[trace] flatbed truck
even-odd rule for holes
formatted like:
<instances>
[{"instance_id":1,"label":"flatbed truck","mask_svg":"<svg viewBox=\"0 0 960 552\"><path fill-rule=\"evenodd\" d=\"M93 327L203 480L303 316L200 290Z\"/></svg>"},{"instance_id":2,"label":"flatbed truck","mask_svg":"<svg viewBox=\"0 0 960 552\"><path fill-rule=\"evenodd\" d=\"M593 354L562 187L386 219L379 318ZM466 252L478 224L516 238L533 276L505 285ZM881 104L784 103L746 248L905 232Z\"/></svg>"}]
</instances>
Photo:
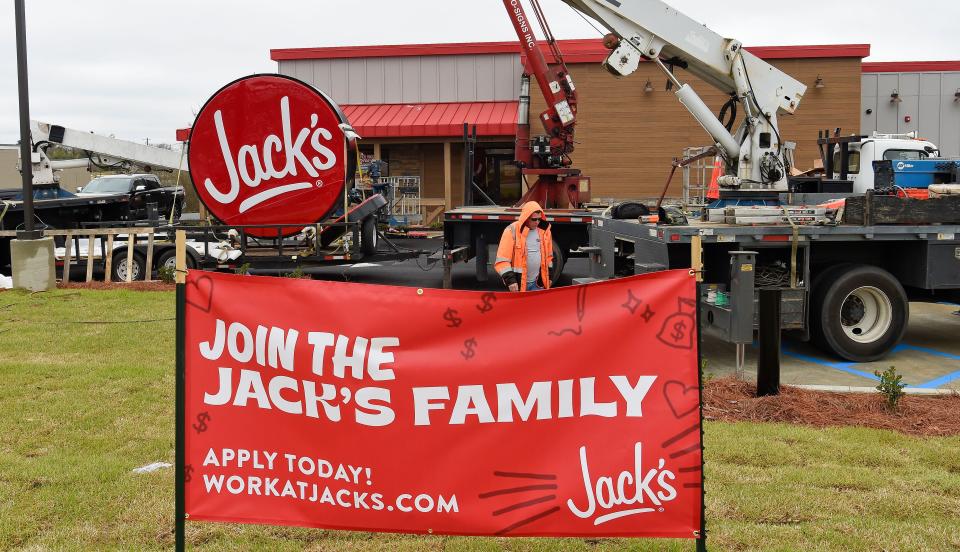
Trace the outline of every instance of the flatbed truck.
<instances>
[{"instance_id":1,"label":"flatbed truck","mask_svg":"<svg viewBox=\"0 0 960 552\"><path fill-rule=\"evenodd\" d=\"M793 331L803 340L812 340L823 349L849 361L863 362L881 359L900 342L908 326L910 301L960 301L960 218L954 223L924 224L903 224L755 225L697 222L674 226L596 216L591 223L591 244L582 249L589 255L590 278L575 280L581 283L620 276L683 268L696 268L705 284L727 292L737 276L730 273L733 252L751 251L756 257L752 268L756 289L780 291L780 328ZM729 333L722 321L701 311L701 328L706 332ZM757 311L747 306L748 317Z\"/></svg>"}]
</instances>

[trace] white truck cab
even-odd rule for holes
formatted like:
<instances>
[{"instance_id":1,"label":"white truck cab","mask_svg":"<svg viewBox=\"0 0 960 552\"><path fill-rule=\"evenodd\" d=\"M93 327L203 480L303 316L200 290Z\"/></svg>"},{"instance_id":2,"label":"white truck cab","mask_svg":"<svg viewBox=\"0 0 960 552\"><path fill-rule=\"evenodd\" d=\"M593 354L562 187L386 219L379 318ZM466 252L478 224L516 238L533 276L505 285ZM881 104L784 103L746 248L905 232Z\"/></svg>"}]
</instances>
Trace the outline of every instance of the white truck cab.
<instances>
[{"instance_id":1,"label":"white truck cab","mask_svg":"<svg viewBox=\"0 0 960 552\"><path fill-rule=\"evenodd\" d=\"M936 145L929 141L917 137L915 132L904 134L883 134L876 132L859 142L854 142L849 145L850 150L848 167L849 177L854 180L853 193L864 193L867 189L874 189L873 161L882 160L913 160L939 156L939 151ZM834 152L834 167L840 167L840 152ZM833 178L839 178L838 172Z\"/></svg>"}]
</instances>

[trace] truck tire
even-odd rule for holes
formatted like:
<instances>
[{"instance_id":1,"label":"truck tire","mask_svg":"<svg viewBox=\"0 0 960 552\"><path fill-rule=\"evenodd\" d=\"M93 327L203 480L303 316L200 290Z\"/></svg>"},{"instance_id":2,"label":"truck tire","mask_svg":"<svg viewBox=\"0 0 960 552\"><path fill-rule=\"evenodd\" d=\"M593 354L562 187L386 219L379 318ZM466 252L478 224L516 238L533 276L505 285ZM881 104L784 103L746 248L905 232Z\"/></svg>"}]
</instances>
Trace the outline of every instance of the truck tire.
<instances>
[{"instance_id":1,"label":"truck tire","mask_svg":"<svg viewBox=\"0 0 960 552\"><path fill-rule=\"evenodd\" d=\"M561 248L557 241L553 239L553 266L550 272L550 279L551 287L555 286L561 277L564 267L566 258L565 249Z\"/></svg>"},{"instance_id":2,"label":"truck tire","mask_svg":"<svg viewBox=\"0 0 960 552\"><path fill-rule=\"evenodd\" d=\"M830 352L829 346L824 339L820 323L821 311L820 307L825 287L834 280L839 273L856 264L850 263L839 263L824 267L812 268L811 279L811 285L807 303L808 317L808 331L810 341L823 351Z\"/></svg>"},{"instance_id":3,"label":"truck tire","mask_svg":"<svg viewBox=\"0 0 960 552\"><path fill-rule=\"evenodd\" d=\"M111 272L111 282L125 282L127 272L127 249L122 249L114 253ZM146 264L145 257L140 251L134 250L132 268L132 281L144 280L146 273Z\"/></svg>"},{"instance_id":4,"label":"truck tire","mask_svg":"<svg viewBox=\"0 0 960 552\"><path fill-rule=\"evenodd\" d=\"M364 219L361 224L360 241L361 252L365 255L373 255L377 252L379 236L378 234L376 217L372 215Z\"/></svg>"},{"instance_id":5,"label":"truck tire","mask_svg":"<svg viewBox=\"0 0 960 552\"><path fill-rule=\"evenodd\" d=\"M849 361L858 362L869 362L883 358L902 338L906 330L909 317L909 302L903 287L895 277L888 272L875 266L850 264L831 268L821 274L813 294L811 323L815 342L823 349Z\"/></svg>"},{"instance_id":6,"label":"truck tire","mask_svg":"<svg viewBox=\"0 0 960 552\"><path fill-rule=\"evenodd\" d=\"M174 270L176 266L176 253L175 249L168 249L160 254L154 268L158 270L162 267L166 266ZM196 264L189 252L186 256L186 265L188 269L194 269Z\"/></svg>"}]
</instances>

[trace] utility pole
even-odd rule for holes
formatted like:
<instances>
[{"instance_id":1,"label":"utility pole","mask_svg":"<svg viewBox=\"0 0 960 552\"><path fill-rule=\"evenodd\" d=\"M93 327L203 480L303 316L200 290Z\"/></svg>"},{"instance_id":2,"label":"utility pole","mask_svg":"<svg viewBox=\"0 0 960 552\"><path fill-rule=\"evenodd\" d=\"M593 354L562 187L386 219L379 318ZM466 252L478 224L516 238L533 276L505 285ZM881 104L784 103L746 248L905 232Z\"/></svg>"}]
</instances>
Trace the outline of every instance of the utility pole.
<instances>
[{"instance_id":1,"label":"utility pole","mask_svg":"<svg viewBox=\"0 0 960 552\"><path fill-rule=\"evenodd\" d=\"M24 0L14 0L15 8L20 128L20 149L24 222L24 229L17 232L16 238L10 241L11 270L14 288L23 288L33 291L45 291L57 288L53 237L43 237L43 230L35 230L34 217L32 154L29 106L25 14Z\"/></svg>"},{"instance_id":2,"label":"utility pole","mask_svg":"<svg viewBox=\"0 0 960 552\"><path fill-rule=\"evenodd\" d=\"M33 181L29 105L26 41L25 11L24 0L15 0L16 38L18 81L20 128L20 149L22 182L24 209L24 230L18 232L17 238L23 240L38 239L42 237L42 232L34 229Z\"/></svg>"}]
</instances>

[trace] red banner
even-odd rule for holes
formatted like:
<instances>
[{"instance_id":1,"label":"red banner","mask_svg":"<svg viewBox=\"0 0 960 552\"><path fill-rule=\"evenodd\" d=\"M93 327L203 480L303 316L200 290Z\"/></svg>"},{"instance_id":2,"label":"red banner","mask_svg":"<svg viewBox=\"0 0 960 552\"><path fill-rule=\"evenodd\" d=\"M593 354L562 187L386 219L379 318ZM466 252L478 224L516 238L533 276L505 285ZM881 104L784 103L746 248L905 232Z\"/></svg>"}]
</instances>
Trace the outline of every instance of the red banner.
<instances>
[{"instance_id":1,"label":"red banner","mask_svg":"<svg viewBox=\"0 0 960 552\"><path fill-rule=\"evenodd\" d=\"M309 526L336 529L482 535L696 537L701 525L702 477L694 279L685 271L672 271L533 293L483 293L189 272L186 287L186 511L190 519Z\"/></svg>"}]
</instances>

